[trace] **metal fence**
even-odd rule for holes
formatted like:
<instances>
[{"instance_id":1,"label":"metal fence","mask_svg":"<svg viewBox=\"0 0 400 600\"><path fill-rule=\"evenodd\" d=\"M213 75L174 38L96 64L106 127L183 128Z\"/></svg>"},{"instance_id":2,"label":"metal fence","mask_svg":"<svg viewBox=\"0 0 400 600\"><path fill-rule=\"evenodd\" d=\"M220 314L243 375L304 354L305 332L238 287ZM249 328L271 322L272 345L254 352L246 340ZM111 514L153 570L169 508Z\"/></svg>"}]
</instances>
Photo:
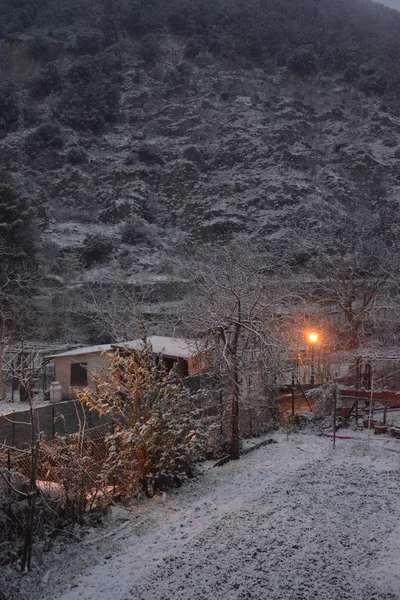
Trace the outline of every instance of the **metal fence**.
<instances>
[{"instance_id":1,"label":"metal fence","mask_svg":"<svg viewBox=\"0 0 400 600\"><path fill-rule=\"evenodd\" d=\"M72 400L67 402L54 403L34 409L33 416L36 430L40 432L42 437L48 441L54 439L56 435L61 436L72 434L78 432L83 423L89 429L108 422L110 420L99 416L96 412L91 412L78 401ZM23 449L29 446L31 441L31 425L30 410L18 412L12 412L5 415L0 415L0 443L16 448Z\"/></svg>"}]
</instances>

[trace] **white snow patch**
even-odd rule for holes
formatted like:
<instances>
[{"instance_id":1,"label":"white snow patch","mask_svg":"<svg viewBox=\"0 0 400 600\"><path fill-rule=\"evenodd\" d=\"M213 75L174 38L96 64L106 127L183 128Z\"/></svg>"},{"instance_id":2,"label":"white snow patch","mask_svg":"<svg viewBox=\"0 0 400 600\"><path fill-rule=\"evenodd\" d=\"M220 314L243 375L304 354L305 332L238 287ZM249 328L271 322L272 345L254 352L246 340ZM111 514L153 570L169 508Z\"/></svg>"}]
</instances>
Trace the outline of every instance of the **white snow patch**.
<instances>
[{"instance_id":1,"label":"white snow patch","mask_svg":"<svg viewBox=\"0 0 400 600\"><path fill-rule=\"evenodd\" d=\"M8 415L14 412L23 412L29 410L29 404L26 402L20 402L18 392L15 392L15 402L7 401L0 401L0 416L4 415ZM39 398L35 398L33 402L33 408L38 408L50 404L50 402L45 400L40 396Z\"/></svg>"},{"instance_id":2,"label":"white snow patch","mask_svg":"<svg viewBox=\"0 0 400 600\"><path fill-rule=\"evenodd\" d=\"M398 501L400 454L400 442L387 437L367 436L367 432L359 432L358 440L336 440L336 450L332 450L332 440L310 434L276 435L277 444L269 445L217 470L206 462L201 477L180 489L149 501L137 503L129 519L117 527L115 512L107 528L99 534L96 530L79 546L70 547L59 557L45 583L22 588L21 593L33 600L95 600L123 600L131 597L137 600L212 600L216 598L270 600L396 600L399 596L399 531L400 505ZM29 575L23 585L29 585Z\"/></svg>"}]
</instances>

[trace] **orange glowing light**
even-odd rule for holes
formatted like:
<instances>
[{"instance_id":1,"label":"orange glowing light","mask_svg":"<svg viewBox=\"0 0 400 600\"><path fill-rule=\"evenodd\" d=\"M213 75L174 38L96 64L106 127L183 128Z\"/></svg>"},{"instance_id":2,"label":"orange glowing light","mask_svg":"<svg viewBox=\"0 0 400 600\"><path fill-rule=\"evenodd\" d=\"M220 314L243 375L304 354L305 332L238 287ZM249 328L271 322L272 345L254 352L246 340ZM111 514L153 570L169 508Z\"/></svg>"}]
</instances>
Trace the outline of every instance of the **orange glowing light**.
<instances>
[{"instance_id":1,"label":"orange glowing light","mask_svg":"<svg viewBox=\"0 0 400 600\"><path fill-rule=\"evenodd\" d=\"M310 332L308 335L309 342L312 344L314 344L318 342L319 334L315 332Z\"/></svg>"}]
</instances>

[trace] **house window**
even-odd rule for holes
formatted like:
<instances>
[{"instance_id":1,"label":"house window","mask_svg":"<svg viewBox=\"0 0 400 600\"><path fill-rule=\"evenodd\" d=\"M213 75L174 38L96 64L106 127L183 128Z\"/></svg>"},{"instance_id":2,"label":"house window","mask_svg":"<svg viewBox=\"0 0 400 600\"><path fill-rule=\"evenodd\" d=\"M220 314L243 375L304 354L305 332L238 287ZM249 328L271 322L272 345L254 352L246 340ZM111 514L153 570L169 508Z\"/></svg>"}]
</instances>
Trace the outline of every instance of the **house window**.
<instances>
[{"instance_id":1,"label":"house window","mask_svg":"<svg viewBox=\"0 0 400 600\"><path fill-rule=\"evenodd\" d=\"M77 362L71 364L71 371L70 386L87 386L88 382L87 369L87 363Z\"/></svg>"}]
</instances>

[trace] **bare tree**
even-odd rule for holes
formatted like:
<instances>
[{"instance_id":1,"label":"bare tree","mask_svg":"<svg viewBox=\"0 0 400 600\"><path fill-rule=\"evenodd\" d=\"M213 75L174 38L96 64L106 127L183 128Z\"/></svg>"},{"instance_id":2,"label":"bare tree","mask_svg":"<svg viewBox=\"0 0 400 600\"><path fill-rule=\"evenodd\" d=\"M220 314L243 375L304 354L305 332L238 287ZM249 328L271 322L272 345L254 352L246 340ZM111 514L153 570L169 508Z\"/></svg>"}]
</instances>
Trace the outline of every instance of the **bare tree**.
<instances>
[{"instance_id":1,"label":"bare tree","mask_svg":"<svg viewBox=\"0 0 400 600\"><path fill-rule=\"evenodd\" d=\"M85 285L82 291L82 300L79 312L83 320L103 338L108 338L112 341L119 342L126 341L138 337L138 318L142 304L146 296L146 289L136 292L133 285L125 282L105 279L98 283Z\"/></svg>"},{"instance_id":2,"label":"bare tree","mask_svg":"<svg viewBox=\"0 0 400 600\"><path fill-rule=\"evenodd\" d=\"M6 377L10 374L10 370L7 366L7 357L10 345L18 343L25 338L29 330L32 317L31 295L32 287L32 277L30 273L22 270L20 271L8 269L1 270L0 283L0 397L3 402L6 398Z\"/></svg>"},{"instance_id":3,"label":"bare tree","mask_svg":"<svg viewBox=\"0 0 400 600\"><path fill-rule=\"evenodd\" d=\"M265 275L267 266L252 256L248 250L241 248L241 255L238 255L238 249L233 247L218 249L210 247L194 255L188 251L180 260L181 269L192 283L192 289L181 325L189 336L202 341L202 346L206 348L206 355L214 371L227 378L230 389L231 415L230 454L233 459L239 458L240 445L239 412L241 403L244 399L243 393L245 380L249 392L248 382L255 379L255 365L262 370L273 373L272 379L276 378L280 368L278 356L281 346L281 339L277 322L284 299L277 296L276 285L271 285Z\"/></svg>"},{"instance_id":4,"label":"bare tree","mask_svg":"<svg viewBox=\"0 0 400 600\"><path fill-rule=\"evenodd\" d=\"M358 243L356 247L349 248L339 256L335 257L321 255L324 277L318 279L314 287L315 292L321 306L327 309L335 309L343 316L343 321L340 325L339 335L345 343L348 348L356 348L365 340L379 334L378 329L377 315L379 304L390 298L392 284L396 276L396 265L389 257L388 252L383 249L379 250L372 244Z\"/></svg>"},{"instance_id":5,"label":"bare tree","mask_svg":"<svg viewBox=\"0 0 400 600\"><path fill-rule=\"evenodd\" d=\"M21 571L30 570L31 565L33 542L33 534L35 515L37 492L37 477L39 453L39 442L40 442L38 425L35 420L34 403L34 385L37 374L43 367L43 359L39 353L35 354L31 354L28 361L25 360L21 368L16 368L15 363L12 357L5 360L7 367L14 377L19 383L20 390L27 402L29 407L31 434L31 438L29 451L30 457L29 482L27 491L25 495L27 502L27 506L24 543L21 561Z\"/></svg>"},{"instance_id":6,"label":"bare tree","mask_svg":"<svg viewBox=\"0 0 400 600\"><path fill-rule=\"evenodd\" d=\"M399 250L394 242L400 231L400 223L397 205L386 196L380 185L372 186L370 190L365 190L366 198L354 198L350 214L346 213L345 218L338 216L338 220L333 229L334 238L330 253L320 249L315 266L316 281L313 286L314 297L325 309L325 313L332 308L343 317L339 334L347 347L354 348L366 341L382 336L382 326L379 315L381 305L392 304L396 283L399 279L400 259Z\"/></svg>"}]
</instances>

